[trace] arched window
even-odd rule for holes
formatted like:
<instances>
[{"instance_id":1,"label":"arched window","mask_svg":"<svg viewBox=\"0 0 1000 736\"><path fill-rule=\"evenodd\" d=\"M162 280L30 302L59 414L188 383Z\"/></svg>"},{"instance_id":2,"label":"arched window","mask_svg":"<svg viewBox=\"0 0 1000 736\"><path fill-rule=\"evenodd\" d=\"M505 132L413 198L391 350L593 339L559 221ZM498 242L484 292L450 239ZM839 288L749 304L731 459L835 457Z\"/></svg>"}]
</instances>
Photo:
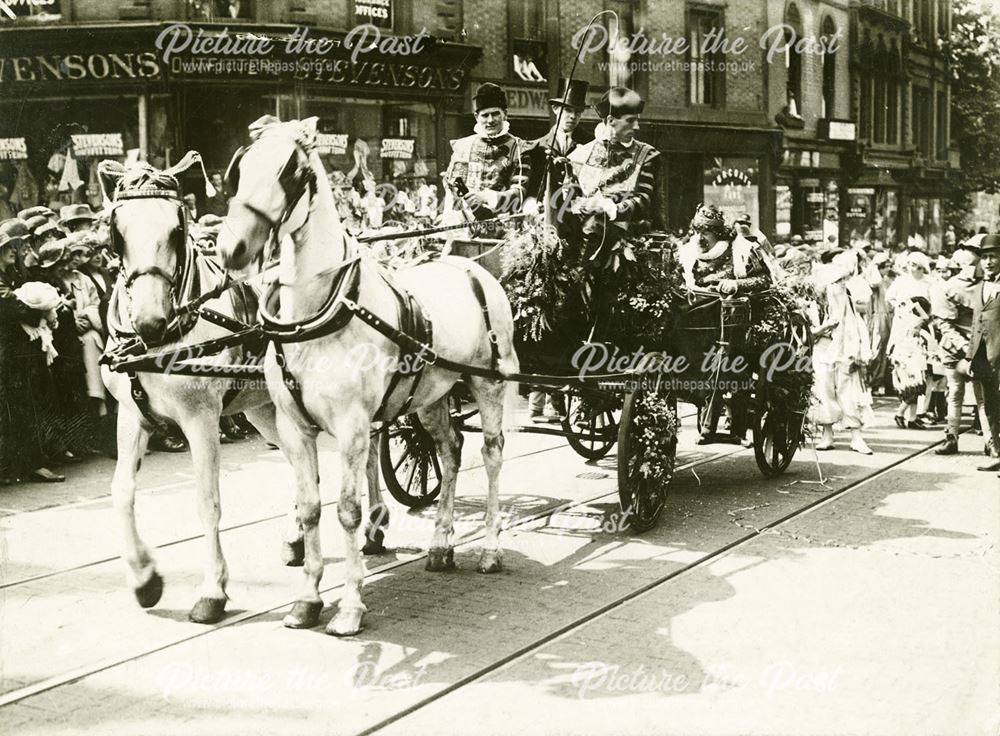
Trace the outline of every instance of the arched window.
<instances>
[{"instance_id":1,"label":"arched window","mask_svg":"<svg viewBox=\"0 0 1000 736\"><path fill-rule=\"evenodd\" d=\"M802 38L802 30L801 19L798 9L793 3L786 8L785 20L786 28L784 42L787 48L785 55L786 75L786 95L789 115L801 117L803 109L802 90L802 62L801 53L795 50L794 43L796 39Z\"/></svg>"},{"instance_id":2,"label":"arched window","mask_svg":"<svg viewBox=\"0 0 1000 736\"><path fill-rule=\"evenodd\" d=\"M822 80L822 106L821 117L826 118L835 117L836 80L836 52L829 50L831 40L836 34L836 25L831 17L827 16L824 20L822 27L822 34L827 51L823 57Z\"/></svg>"}]
</instances>

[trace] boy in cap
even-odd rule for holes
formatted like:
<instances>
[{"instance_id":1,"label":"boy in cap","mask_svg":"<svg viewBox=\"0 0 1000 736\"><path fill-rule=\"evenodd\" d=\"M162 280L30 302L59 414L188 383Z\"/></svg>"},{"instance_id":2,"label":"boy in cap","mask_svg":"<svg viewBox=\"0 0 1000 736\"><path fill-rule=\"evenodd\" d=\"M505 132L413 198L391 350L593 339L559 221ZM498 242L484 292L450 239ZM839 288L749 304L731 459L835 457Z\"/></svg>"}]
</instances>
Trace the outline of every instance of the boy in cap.
<instances>
[{"instance_id":1,"label":"boy in cap","mask_svg":"<svg viewBox=\"0 0 1000 736\"><path fill-rule=\"evenodd\" d=\"M569 155L578 186L579 195L573 205L573 210L580 215L588 257L600 262L618 240L627 235L640 232L648 223L659 153L655 148L633 138L639 127L639 118L645 103L636 91L621 87L611 87L594 107L602 121L596 127L594 140L578 147Z\"/></svg>"},{"instance_id":2,"label":"boy in cap","mask_svg":"<svg viewBox=\"0 0 1000 736\"><path fill-rule=\"evenodd\" d=\"M452 196L453 207L467 212L476 220L487 220L503 213L511 213L519 209L523 198L525 178L521 169L521 154L525 145L521 139L510 134L507 118L507 101L505 91L496 84L486 82L478 88L473 99L475 123L473 135L451 141L452 155L445 177L445 182ZM477 235L500 237L504 227L484 227L473 230Z\"/></svg>"}]
</instances>

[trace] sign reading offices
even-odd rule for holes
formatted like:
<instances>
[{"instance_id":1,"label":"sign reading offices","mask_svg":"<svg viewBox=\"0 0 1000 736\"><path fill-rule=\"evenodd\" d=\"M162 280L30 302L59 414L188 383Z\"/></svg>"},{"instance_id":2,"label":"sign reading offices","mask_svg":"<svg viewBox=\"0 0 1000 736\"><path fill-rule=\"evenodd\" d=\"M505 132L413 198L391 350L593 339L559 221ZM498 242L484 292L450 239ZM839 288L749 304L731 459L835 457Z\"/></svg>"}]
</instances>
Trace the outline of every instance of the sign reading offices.
<instances>
[{"instance_id":1,"label":"sign reading offices","mask_svg":"<svg viewBox=\"0 0 1000 736\"><path fill-rule=\"evenodd\" d=\"M308 29L297 30L283 45L271 44L267 54L260 53L260 37L256 37L258 53L234 54L229 51L234 39L242 40L238 34L228 34L227 28L212 34L199 29L198 39L221 39L227 43L203 44L196 54L173 43L170 54L150 51L107 52L0 56L0 85L87 81L153 81L167 77L181 79L209 79L287 80L374 88L435 91L447 94L460 94L468 76L465 68L424 64L406 58L419 41L396 41L400 50L394 52L369 34L355 34L353 48L346 37L343 42L332 38L309 39L310 49L304 42ZM162 49L161 38L172 26L149 40L149 45ZM338 57L316 55L316 46L327 52L336 47ZM376 50L382 52L378 60L367 55Z\"/></svg>"}]
</instances>

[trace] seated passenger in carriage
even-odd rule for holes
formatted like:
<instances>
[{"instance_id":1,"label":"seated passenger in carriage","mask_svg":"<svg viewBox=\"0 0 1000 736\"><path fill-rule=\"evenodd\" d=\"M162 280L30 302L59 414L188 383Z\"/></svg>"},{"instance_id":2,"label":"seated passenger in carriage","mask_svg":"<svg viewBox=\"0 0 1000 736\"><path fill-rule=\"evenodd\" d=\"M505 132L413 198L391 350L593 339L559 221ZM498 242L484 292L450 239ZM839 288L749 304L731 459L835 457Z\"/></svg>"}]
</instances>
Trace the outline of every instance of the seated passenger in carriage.
<instances>
[{"instance_id":1,"label":"seated passenger in carriage","mask_svg":"<svg viewBox=\"0 0 1000 736\"><path fill-rule=\"evenodd\" d=\"M650 210L660 153L653 146L635 139L644 102L636 91L621 87L612 87L594 107L602 121L596 126L594 140L575 148L568 156L576 181L577 193L570 210L579 217L587 257L601 266L614 244L624 237L639 234L649 229Z\"/></svg>"},{"instance_id":2,"label":"seated passenger in carriage","mask_svg":"<svg viewBox=\"0 0 1000 736\"><path fill-rule=\"evenodd\" d=\"M687 288L716 291L724 296L744 296L762 292L767 289L772 280L771 273L758 244L741 236L726 224L722 213L713 205L699 205L691 224L692 238L678 248L678 259L682 267Z\"/></svg>"},{"instance_id":3,"label":"seated passenger in carriage","mask_svg":"<svg viewBox=\"0 0 1000 736\"><path fill-rule=\"evenodd\" d=\"M445 211L455 213L469 221L490 220L501 214L508 214L519 211L523 198L525 180L521 167L521 155L525 142L510 133L507 118L507 101L505 91L494 83L484 83L477 90L473 100L476 123L473 135L451 141L452 155L444 179L447 189ZM501 222L472 228L473 237L502 238L505 228Z\"/></svg>"}]
</instances>

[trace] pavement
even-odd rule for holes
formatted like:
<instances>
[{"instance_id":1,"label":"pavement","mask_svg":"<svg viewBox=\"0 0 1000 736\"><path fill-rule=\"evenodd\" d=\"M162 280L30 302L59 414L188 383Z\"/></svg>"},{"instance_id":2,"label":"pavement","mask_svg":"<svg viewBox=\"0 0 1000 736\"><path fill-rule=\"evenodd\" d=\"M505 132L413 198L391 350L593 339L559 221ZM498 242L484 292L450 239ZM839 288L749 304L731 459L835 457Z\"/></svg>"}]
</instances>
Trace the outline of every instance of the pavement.
<instances>
[{"instance_id":1,"label":"pavement","mask_svg":"<svg viewBox=\"0 0 1000 736\"><path fill-rule=\"evenodd\" d=\"M503 506L513 520L556 509L555 513L504 533L505 571L492 577L475 574L475 545L457 550L454 573L427 574L418 555L430 536L433 510L407 513L394 506L386 556L368 560L366 631L346 640L280 626L301 574L280 566L278 548L288 472L279 455L251 442L225 447L224 541L231 574L230 618L217 627L200 627L185 620L199 577L200 550L187 464L169 456L149 456L153 483L138 495L139 516L168 584L161 604L147 612L138 608L124 585L108 498L97 494L98 482L78 500L42 509L22 487L24 511L1 518L0 690L18 701L0 706L0 734L338 734L345 733L452 734L997 734L1000 685L1000 480L975 470L982 438L962 436L963 455L945 458L917 453L941 435L896 429L885 405L868 437L876 455L801 450L785 476L767 481L758 474L751 453L724 446L694 447L690 428L680 435L682 460L716 460L677 473L660 526L641 537L617 528L613 458L584 464L559 438L511 435L502 480ZM466 446L457 507L467 539L478 533L485 483L473 434ZM342 560L335 514L323 515L326 561L324 625L334 612ZM332 474L337 460L327 448L322 461ZM845 493L814 506L836 488Z\"/></svg>"}]
</instances>

